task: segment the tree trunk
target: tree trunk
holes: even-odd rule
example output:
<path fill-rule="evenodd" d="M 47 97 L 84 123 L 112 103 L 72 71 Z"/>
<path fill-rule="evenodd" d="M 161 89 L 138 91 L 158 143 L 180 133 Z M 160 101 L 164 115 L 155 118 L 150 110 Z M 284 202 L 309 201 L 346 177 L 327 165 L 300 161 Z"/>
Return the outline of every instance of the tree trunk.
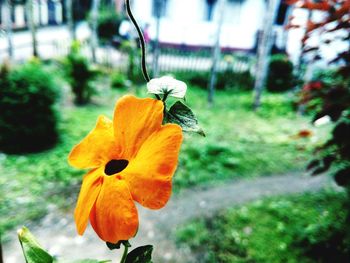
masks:
<path fill-rule="evenodd" d="M 156 11 L 156 35 L 154 43 L 153 58 L 152 64 L 153 78 L 157 78 L 159 74 L 159 63 L 160 49 L 159 45 L 160 25 L 160 20 L 163 12 L 164 4 L 164 0 L 155 0 L 157 1 L 156 6 L 157 10 Z"/>
<path fill-rule="evenodd" d="M 303 51 L 305 48 L 306 43 L 302 41 L 300 53 L 297 64 L 296 69 L 297 67 L 297 71 L 300 76 L 302 75 L 303 65 L 305 64 Z M 307 26 L 308 21 L 312 19 L 313 12 L 310 10 L 308 10 L 308 13 L 306 25 Z M 307 30 L 305 26 L 305 31 L 303 37 L 304 38 L 307 34 Z"/>
<path fill-rule="evenodd" d="M 212 55 L 212 64 L 210 78 L 208 89 L 208 102 L 211 106 L 214 102 L 214 98 L 215 88 L 217 76 L 217 69 L 218 63 L 220 60 L 221 53 L 220 40 L 222 28 L 224 17 L 226 2 L 226 0 L 220 0 L 218 3 L 219 10 L 220 16 L 217 27 L 215 42 Z"/>
<path fill-rule="evenodd" d="M 296 67 L 296 71 L 299 79 L 304 81 L 302 82 L 305 83 L 309 82 L 312 78 L 313 70 L 313 66 L 312 64 L 308 64 L 306 63 L 303 51 L 304 51 L 306 43 L 304 42 L 303 41 L 300 50 L 300 52 Z M 302 103 L 300 103 L 298 107 L 297 113 L 302 116 L 305 112 L 305 109 L 306 105 Z M 308 13 L 306 25 L 307 25 L 308 21 L 312 19 L 313 12 L 310 10 L 308 10 Z M 298 92 L 302 87 L 303 84 L 300 85 L 295 88 Z M 303 37 L 303 38 L 307 36 L 307 30 L 305 27 L 305 31 Z"/>
<path fill-rule="evenodd" d="M 11 61 L 13 58 L 13 48 L 12 29 L 12 25 L 13 25 L 11 17 L 11 11 L 12 7 L 11 0 L 5 0 L 4 3 L 4 18 L 5 28 L 8 46 L 7 48 L 8 52 L 9 58 Z"/>
<path fill-rule="evenodd" d="M 76 35 L 74 19 L 73 12 L 73 0 L 67 0 L 65 1 L 67 16 L 67 23 L 70 35 L 71 42 L 76 40 Z"/>
<path fill-rule="evenodd" d="M 278 5 L 280 1 L 278 0 L 267 0 L 267 10 L 264 17 L 263 23 L 263 28 L 261 36 L 258 41 L 258 49 L 256 69 L 256 76 L 254 88 L 254 98 L 253 109 L 256 110 L 260 107 L 261 101 L 261 95 L 264 89 L 267 74 L 269 65 L 269 59 L 274 39 L 273 28 L 274 22 L 276 18 Z"/>
<path fill-rule="evenodd" d="M 38 57 L 38 50 L 36 32 L 36 27 L 34 19 L 34 4 L 33 0 L 27 0 L 27 12 L 28 24 L 31 35 L 32 41 L 33 56 L 36 57 Z"/>
<path fill-rule="evenodd" d="M 93 63 L 96 63 L 97 61 L 96 54 L 96 50 L 98 46 L 99 41 L 98 38 L 98 31 L 97 33 L 98 25 L 98 17 L 100 2 L 100 0 L 94 0 L 92 1 L 91 16 L 92 16 L 91 31 L 92 35 L 91 42 L 92 59 Z"/>

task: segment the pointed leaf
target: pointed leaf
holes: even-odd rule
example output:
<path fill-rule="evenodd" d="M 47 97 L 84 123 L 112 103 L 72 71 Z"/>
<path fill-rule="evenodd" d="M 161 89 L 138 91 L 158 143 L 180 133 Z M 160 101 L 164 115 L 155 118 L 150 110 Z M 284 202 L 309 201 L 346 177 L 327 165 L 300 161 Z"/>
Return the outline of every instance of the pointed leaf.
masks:
<path fill-rule="evenodd" d="M 25 258 L 27 263 L 51 263 L 53 262 L 53 258 L 48 252 L 44 250 L 35 238 L 26 227 L 24 227 L 18 231 L 18 235 L 21 245 L 23 252 Z"/>
<path fill-rule="evenodd" d="M 166 112 L 165 119 L 167 123 L 174 123 L 180 125 L 184 131 L 191 132 L 195 132 L 203 136 L 205 136 L 205 134 L 201 127 L 198 125 L 198 121 L 191 109 L 180 101 L 178 101 L 172 105 L 170 109 Z"/>
<path fill-rule="evenodd" d="M 81 260 L 67 261 L 60 261 L 57 263 L 109 263 L 113 261 L 109 260 L 102 260 L 104 261 L 89 259 L 85 259 Z"/>
<path fill-rule="evenodd" d="M 142 246 L 137 248 L 133 250 L 128 254 L 125 262 L 128 263 L 152 263 L 151 257 L 152 257 L 153 246 L 151 245 L 145 245 L 147 246 Z"/>

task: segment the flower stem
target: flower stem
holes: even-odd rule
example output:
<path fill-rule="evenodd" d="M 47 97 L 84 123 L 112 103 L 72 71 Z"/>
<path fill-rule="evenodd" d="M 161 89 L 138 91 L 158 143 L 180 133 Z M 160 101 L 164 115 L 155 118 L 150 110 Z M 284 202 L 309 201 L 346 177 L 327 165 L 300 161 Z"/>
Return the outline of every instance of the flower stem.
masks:
<path fill-rule="evenodd" d="M 150 78 L 147 71 L 146 60 L 146 46 L 143 34 L 139 26 L 132 13 L 130 4 L 130 0 L 125 0 L 126 8 L 127 13 L 131 21 L 135 27 L 137 31 L 139 37 L 141 49 L 141 62 L 142 72 L 146 82 L 150 82 Z"/>
<path fill-rule="evenodd" d="M 127 256 L 128 252 L 128 245 L 127 244 L 123 244 L 124 246 L 124 250 L 122 258 L 120 262 L 121 263 L 125 263 L 126 261 Z"/>
<path fill-rule="evenodd" d="M 135 27 L 137 31 L 139 38 L 141 49 L 141 67 L 143 75 L 147 83 L 148 81 L 149 83 L 150 79 L 147 69 L 146 60 L 146 45 L 144 37 L 142 31 L 133 15 L 131 8 L 130 1 L 131 0 L 125 0 L 126 11 L 131 21 Z M 155 95 L 158 100 L 161 100 L 160 96 L 156 94 L 157 95 Z"/>

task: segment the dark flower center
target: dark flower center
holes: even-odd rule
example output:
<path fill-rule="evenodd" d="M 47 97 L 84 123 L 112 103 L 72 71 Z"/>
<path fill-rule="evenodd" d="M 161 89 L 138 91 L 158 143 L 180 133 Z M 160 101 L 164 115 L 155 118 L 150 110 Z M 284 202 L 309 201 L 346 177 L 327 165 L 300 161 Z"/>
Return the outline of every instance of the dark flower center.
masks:
<path fill-rule="evenodd" d="M 112 175 L 120 172 L 124 170 L 128 165 L 129 161 L 124 159 L 119 159 L 121 160 L 112 160 L 107 163 L 105 167 L 105 171 L 104 171 L 106 175 Z"/>

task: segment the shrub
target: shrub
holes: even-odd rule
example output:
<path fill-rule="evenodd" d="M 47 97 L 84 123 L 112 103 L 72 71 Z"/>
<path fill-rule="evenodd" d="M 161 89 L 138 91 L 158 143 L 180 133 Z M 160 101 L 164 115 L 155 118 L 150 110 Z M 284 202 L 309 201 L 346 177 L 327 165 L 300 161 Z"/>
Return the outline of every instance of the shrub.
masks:
<path fill-rule="evenodd" d="M 203 89 L 207 89 L 210 73 L 205 71 L 197 71 L 195 72 L 179 72 L 175 73 L 177 79 L 178 79 L 185 82 L 189 85 L 195 86 L 199 87 Z"/>
<path fill-rule="evenodd" d="M 267 81 L 266 85 L 268 90 L 272 92 L 281 92 L 289 90 L 296 84 L 296 80 L 293 74 L 293 65 L 286 55 L 278 54 L 272 56 L 270 62 L 269 73 L 268 71 Z"/>
<path fill-rule="evenodd" d="M 218 75 L 217 80 L 217 89 L 227 89 L 250 90 L 252 89 L 254 84 L 254 80 L 252 76 L 249 71 L 237 72 L 236 72 L 228 70 L 217 74 Z"/>
<path fill-rule="evenodd" d="M 91 81 L 95 79 L 97 75 L 97 71 L 91 68 L 87 59 L 81 54 L 80 49 L 80 43 L 76 42 L 72 44 L 70 52 L 67 56 L 65 62 L 65 66 L 66 76 L 69 83 L 75 96 L 75 103 L 78 105 L 82 105 L 90 102 L 91 97 L 95 91 L 92 85 L 91 86 Z"/>
<path fill-rule="evenodd" d="M 56 142 L 58 137 L 57 128 L 57 114 L 54 105 L 58 97 L 58 90 L 50 74 L 43 69 L 42 65 L 37 62 L 30 62 L 18 68 L 10 70 L 5 67 L 1 70 L 0 93 L 0 150 L 7 153 L 13 153 L 34 152 L 49 148 Z"/>
<path fill-rule="evenodd" d="M 99 39 L 102 42 L 107 42 L 111 41 L 114 36 L 118 35 L 118 29 L 120 25 L 121 21 L 121 18 L 118 13 L 116 13 L 114 9 L 109 9 L 105 7 L 100 10 L 99 13 L 97 30 Z"/>
<path fill-rule="evenodd" d="M 127 87 L 131 84 L 127 83 L 131 81 L 128 81 L 124 74 L 123 74 L 119 72 L 115 72 L 111 77 L 111 87 L 115 89 L 122 89 Z"/>
<path fill-rule="evenodd" d="M 248 90 L 252 89 L 253 85 L 253 78 L 249 71 L 240 72 L 236 72 L 229 70 L 217 73 L 216 89 L 221 90 L 237 89 L 240 90 Z M 198 71 L 196 72 L 179 72 L 175 74 L 177 78 L 191 85 L 200 87 L 207 90 L 210 77 L 210 72 L 202 71 Z"/>
<path fill-rule="evenodd" d="M 140 62 L 139 59 L 140 51 L 135 41 L 127 40 L 126 40 L 121 43 L 120 51 L 128 55 L 128 65 L 126 74 L 129 80 L 133 82 L 133 83 L 142 84 L 144 83 L 144 80 L 143 75 L 141 71 L 141 67 L 139 66 Z"/>

